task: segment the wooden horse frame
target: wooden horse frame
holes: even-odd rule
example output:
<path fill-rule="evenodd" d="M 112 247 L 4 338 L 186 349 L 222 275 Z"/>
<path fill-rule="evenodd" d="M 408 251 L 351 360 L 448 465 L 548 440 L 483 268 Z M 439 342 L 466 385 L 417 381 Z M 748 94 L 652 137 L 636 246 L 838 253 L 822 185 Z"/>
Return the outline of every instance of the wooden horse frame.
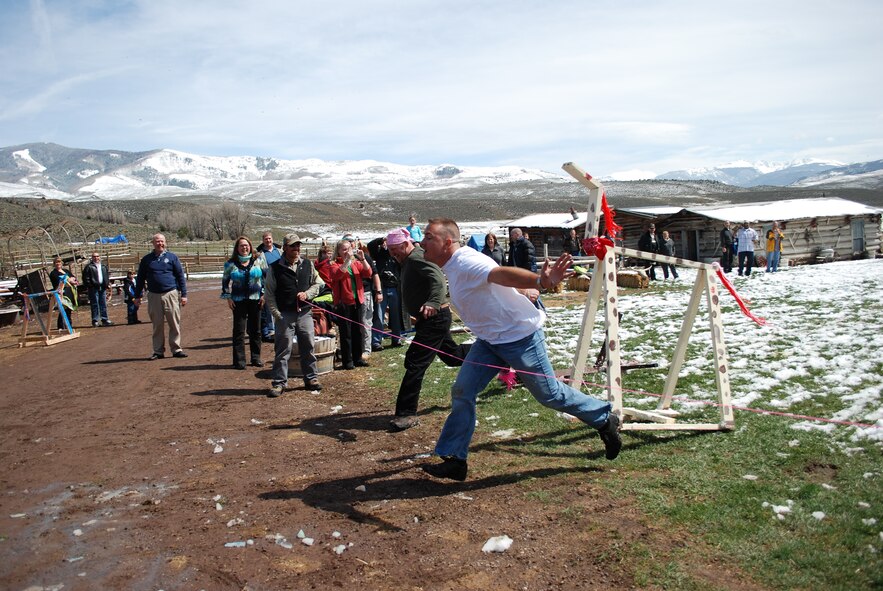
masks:
<path fill-rule="evenodd" d="M 25 301 L 25 315 L 23 323 L 21 336 L 19 342 L 19 348 L 36 345 L 48 346 L 80 337 L 80 333 L 73 330 L 71 322 L 62 303 L 60 290 L 44 292 L 33 294 L 22 294 Z M 54 306 L 50 305 L 47 315 L 47 320 L 45 324 L 39 313 L 39 308 L 34 302 L 34 298 L 49 296 Z M 52 322 L 55 310 L 63 317 L 67 332 L 57 336 L 52 336 Z M 27 335 L 28 327 L 31 316 L 37 319 L 41 333 L 40 335 Z"/>
<path fill-rule="evenodd" d="M 603 296 L 607 334 L 606 384 L 609 400 L 615 413 L 623 418 L 622 430 L 642 431 L 661 430 L 685 430 L 708 431 L 733 429 L 734 424 L 726 350 L 724 342 L 718 283 L 712 265 L 621 247 L 608 247 L 604 258 L 596 258 L 576 351 L 570 373 L 572 379 L 581 381 L 586 369 L 587 358 L 590 353 L 592 333 L 600 302 Z M 618 301 L 615 254 L 697 268 L 698 272 L 676 346 L 662 395 L 655 411 L 647 411 L 623 406 L 618 311 Z M 684 362 L 688 342 L 703 294 L 706 294 L 711 326 L 711 335 L 720 419 L 718 423 L 678 423 L 675 419 L 678 413 L 670 408 L 679 373 Z M 572 163 L 566 163 L 561 167 L 589 190 L 588 215 L 584 238 L 598 238 L 604 187 Z M 643 422 L 629 422 L 624 419 L 638 420 Z"/>

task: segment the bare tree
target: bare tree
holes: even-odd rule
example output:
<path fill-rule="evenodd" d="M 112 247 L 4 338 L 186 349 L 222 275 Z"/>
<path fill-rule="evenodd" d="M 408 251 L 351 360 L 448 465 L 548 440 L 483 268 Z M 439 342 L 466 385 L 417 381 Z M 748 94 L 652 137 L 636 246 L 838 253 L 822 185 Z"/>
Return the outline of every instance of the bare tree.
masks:
<path fill-rule="evenodd" d="M 239 236 L 245 235 L 250 217 L 249 213 L 245 211 L 241 205 L 227 202 L 221 205 L 220 208 L 229 239 L 235 239 Z"/>
<path fill-rule="evenodd" d="M 193 237 L 200 239 L 206 239 L 211 236 L 212 228 L 210 221 L 210 215 L 205 206 L 199 206 L 193 208 L 188 217 L 187 222 L 190 233 Z"/>
<path fill-rule="evenodd" d="M 214 234 L 214 239 L 221 240 L 224 236 L 224 221 L 221 207 L 207 207 L 206 210 L 207 221 L 211 230 Z"/>

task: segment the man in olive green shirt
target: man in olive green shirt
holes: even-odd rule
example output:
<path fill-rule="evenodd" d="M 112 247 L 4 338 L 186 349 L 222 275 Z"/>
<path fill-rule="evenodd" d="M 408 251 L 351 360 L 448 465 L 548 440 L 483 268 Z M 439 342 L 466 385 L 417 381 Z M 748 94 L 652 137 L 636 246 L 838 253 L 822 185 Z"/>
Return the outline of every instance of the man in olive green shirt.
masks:
<path fill-rule="evenodd" d="M 418 424 L 417 411 L 419 396 L 425 372 L 437 354 L 446 365 L 453 367 L 461 366 L 471 345 L 458 345 L 450 335 L 451 319 L 445 276 L 438 266 L 425 260 L 422 248 L 414 245 L 409 232 L 403 228 L 390 233 L 387 237 L 387 245 L 390 253 L 401 265 L 400 283 L 403 301 L 409 314 L 414 320 L 415 336 L 405 355 L 405 375 L 400 386 L 396 404 L 395 417 L 391 422 L 392 429 L 398 431 L 405 430 Z"/>

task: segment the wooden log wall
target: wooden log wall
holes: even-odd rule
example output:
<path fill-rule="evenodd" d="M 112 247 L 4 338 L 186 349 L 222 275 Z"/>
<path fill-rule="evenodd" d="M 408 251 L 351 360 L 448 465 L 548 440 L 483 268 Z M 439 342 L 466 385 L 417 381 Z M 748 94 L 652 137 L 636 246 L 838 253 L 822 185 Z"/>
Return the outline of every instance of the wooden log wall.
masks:
<path fill-rule="evenodd" d="M 803 219 L 780 223 L 786 236 L 782 256 L 791 264 L 814 263 L 819 250 L 834 249 L 834 260 L 849 260 L 854 258 L 852 223 L 856 220 L 864 220 L 865 253 L 872 258 L 881 251 L 881 214 L 858 216 L 836 216 L 821 218 Z M 675 240 L 678 256 L 697 260 L 718 259 L 721 253 L 720 232 L 723 228 L 723 222 L 692 213 L 675 215 L 670 218 L 661 217 L 655 220 L 658 234 L 667 229 Z M 623 214 L 617 216 L 617 220 L 623 227 L 623 246 L 636 250 L 638 240 L 650 221 L 645 218 Z M 750 226 L 759 234 L 759 241 L 755 252 L 759 255 L 766 255 L 766 231 L 773 225 L 770 221 L 754 224 Z M 695 256 L 690 256 L 692 239 Z"/>

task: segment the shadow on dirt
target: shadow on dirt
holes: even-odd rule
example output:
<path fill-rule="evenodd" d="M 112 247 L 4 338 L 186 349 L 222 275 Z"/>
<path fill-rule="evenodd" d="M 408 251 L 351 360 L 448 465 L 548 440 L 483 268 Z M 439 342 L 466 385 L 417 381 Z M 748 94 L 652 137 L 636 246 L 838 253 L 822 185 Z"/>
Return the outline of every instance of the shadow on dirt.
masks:
<path fill-rule="evenodd" d="M 150 360 L 148 356 L 140 356 L 136 357 L 126 358 L 111 359 L 91 360 L 82 362 L 82 364 L 87 365 L 99 365 L 108 364 L 127 363 L 144 361 L 148 361 Z"/>
<path fill-rule="evenodd" d="M 193 371 L 216 370 L 229 370 L 234 371 L 231 365 L 223 364 L 225 365 L 217 364 L 205 364 L 203 365 L 187 365 L 171 366 L 162 368 L 163 371 Z"/>
<path fill-rule="evenodd" d="M 194 392 L 190 395 L 203 397 L 206 396 L 266 396 L 267 392 L 267 388 L 260 388 L 256 389 L 252 388 L 248 389 L 240 388 L 227 388 L 223 389 L 216 389 Z"/>
<path fill-rule="evenodd" d="M 299 429 L 315 435 L 327 436 L 337 441 L 355 441 L 358 437 L 351 431 L 382 432 L 394 432 L 389 423 L 394 414 L 390 411 L 372 411 L 366 412 L 335 414 L 304 419 L 298 423 L 269 425 L 267 429 L 276 430 Z M 417 415 L 425 415 L 445 409 L 446 407 L 433 406 L 420 410 Z"/>
<path fill-rule="evenodd" d="M 258 494 L 259 499 L 271 501 L 282 501 L 299 500 L 309 506 L 322 510 L 339 514 L 359 523 L 371 524 L 381 531 L 404 531 L 400 526 L 356 508 L 360 503 L 427 498 L 467 493 L 515 483 L 526 480 L 546 478 L 566 474 L 585 474 L 601 472 L 598 468 L 587 467 L 557 468 L 546 468 L 493 476 L 462 482 L 438 481 L 425 477 L 399 477 L 401 473 L 413 471 L 422 474 L 419 465 L 404 468 L 314 483 L 301 490 L 277 490 Z M 363 485 L 365 490 L 355 490 Z"/>
<path fill-rule="evenodd" d="M 231 343 L 227 342 L 228 343 L 221 343 L 200 345 L 192 346 L 188 347 L 188 349 L 193 350 L 207 350 L 228 348 L 231 347 Z"/>
<path fill-rule="evenodd" d="M 360 412 L 332 415 L 326 415 L 318 417 L 305 419 L 297 423 L 284 423 L 267 426 L 271 430 L 302 430 L 312 434 L 325 436 L 340 442 L 352 442 L 358 439 L 354 431 L 374 432 L 387 431 L 389 427 L 390 415 L 386 413 L 370 412 Z"/>
<path fill-rule="evenodd" d="M 407 467 L 383 470 L 368 474 L 313 483 L 300 490 L 278 490 L 258 494 L 259 499 L 284 501 L 299 500 L 314 508 L 339 514 L 359 523 L 371 524 L 384 531 L 402 531 L 402 527 L 359 509 L 358 505 L 368 502 L 427 498 L 467 493 L 534 479 L 547 478 L 567 474 L 601 474 L 605 468 L 598 466 L 540 468 L 497 475 L 460 482 L 435 480 L 422 474 L 420 462 Z M 606 463 L 603 446 L 594 430 L 588 428 L 568 429 L 517 439 L 487 442 L 471 447 L 471 451 L 486 451 L 547 457 L 578 458 Z M 353 413 L 345 415 L 305 420 L 295 425 L 271 425 L 268 429 L 289 429 L 302 428 L 312 433 L 325 435 L 340 440 L 341 429 L 385 430 L 388 416 L 375 413 Z M 703 432 L 684 433 L 662 439 L 636 434 L 635 440 L 624 445 L 622 453 L 648 445 L 659 445 L 669 441 L 709 435 Z M 590 453 L 550 451 L 550 446 L 575 444 L 584 440 L 598 447 Z M 382 463 L 399 463 L 426 457 L 422 454 L 384 459 Z M 415 476 L 402 477 L 405 472 L 414 472 Z M 427 459 L 425 463 L 434 463 L 436 459 Z"/>

